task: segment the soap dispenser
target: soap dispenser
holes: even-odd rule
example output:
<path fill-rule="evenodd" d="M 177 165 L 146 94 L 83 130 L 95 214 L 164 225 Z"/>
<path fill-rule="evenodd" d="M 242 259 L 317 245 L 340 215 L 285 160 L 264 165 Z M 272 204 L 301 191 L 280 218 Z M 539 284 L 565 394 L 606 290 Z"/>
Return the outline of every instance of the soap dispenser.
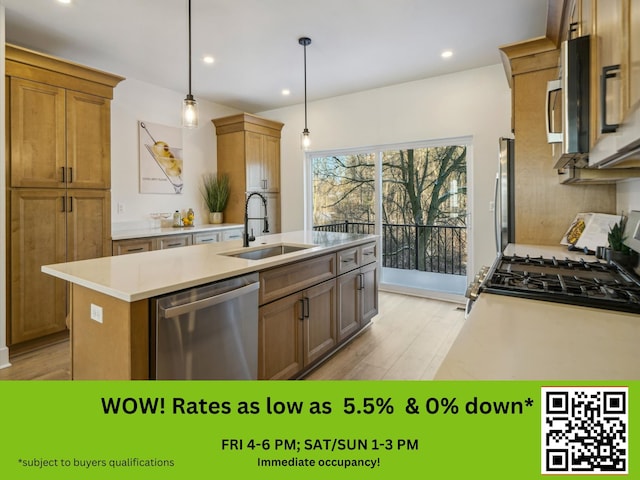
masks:
<path fill-rule="evenodd" d="M 180 227 L 181 225 L 181 216 L 179 211 L 177 209 L 173 215 L 173 227 Z"/>

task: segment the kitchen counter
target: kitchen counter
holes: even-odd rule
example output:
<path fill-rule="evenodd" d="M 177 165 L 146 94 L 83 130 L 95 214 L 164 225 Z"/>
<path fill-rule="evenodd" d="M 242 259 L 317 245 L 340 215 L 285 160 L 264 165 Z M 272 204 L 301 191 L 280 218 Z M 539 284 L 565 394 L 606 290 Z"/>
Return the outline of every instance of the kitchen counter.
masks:
<path fill-rule="evenodd" d="M 154 237 L 190 233 L 188 234 L 212 231 L 220 231 L 244 228 L 242 224 L 237 224 L 225 223 L 223 224 L 210 224 L 196 225 L 192 227 L 159 227 L 155 228 L 147 227 L 129 228 L 113 231 L 111 236 L 112 240 L 124 240 L 138 238 Z"/>
<path fill-rule="evenodd" d="M 310 358 L 317 362 L 321 361 L 350 336 L 339 339 L 337 333 L 337 277 L 343 267 L 351 280 L 341 294 L 371 302 L 377 313 L 377 275 L 368 273 L 368 290 L 355 289 L 354 269 L 365 283 L 364 273 L 360 273 L 360 255 L 372 255 L 361 267 L 376 270 L 375 257 L 378 236 L 328 232 L 300 231 L 258 237 L 244 249 L 241 240 L 204 244 L 43 266 L 42 271 L 71 283 L 71 302 L 69 322 L 71 333 L 72 378 L 88 380 L 155 379 L 155 311 L 150 298 L 249 273 L 259 272 L 260 291 L 255 301 L 262 297 L 266 306 L 258 322 L 259 360 L 260 378 L 271 378 L 274 369 L 291 369 L 292 375 L 312 365 Z M 315 294 L 310 314 L 321 313 L 314 325 L 327 323 L 327 328 L 317 327 L 303 343 L 300 319 L 297 310 L 298 301 L 289 302 L 291 298 L 301 298 L 299 292 L 303 290 Z M 232 257 L 225 254 L 251 251 L 281 244 L 308 247 L 301 250 L 257 260 Z M 288 313 L 280 310 L 274 322 L 268 309 L 286 296 L 289 307 Z M 302 345 L 307 345 L 309 352 L 302 358 Z M 329 308 L 336 308 L 332 315 L 325 315 Z M 319 346 L 312 341 L 320 342 L 323 349 L 311 350 Z M 355 318 L 358 328 L 362 328 L 360 318 Z M 318 337 L 330 333 L 330 338 Z"/>
<path fill-rule="evenodd" d="M 138 253 L 130 255 L 105 257 L 88 260 L 42 266 L 41 270 L 45 273 L 127 302 L 132 302 L 247 273 L 260 271 L 272 267 L 376 240 L 376 235 L 366 235 L 311 231 L 299 231 L 258 237 L 246 248 L 242 248 L 242 240 L 237 240 L 179 248 Z M 311 248 L 259 260 L 250 260 L 222 255 L 226 252 L 240 252 L 281 243 L 306 246 Z"/>
<path fill-rule="evenodd" d="M 474 303 L 469 316 L 435 376 L 436 380 L 619 380 L 640 379 L 640 316 L 635 314 L 485 293 L 481 293 Z M 595 257 L 573 252 L 567 252 L 566 247 L 542 247 L 527 245 L 510 245 L 504 252 L 508 255 L 540 255 L 594 261 Z"/>

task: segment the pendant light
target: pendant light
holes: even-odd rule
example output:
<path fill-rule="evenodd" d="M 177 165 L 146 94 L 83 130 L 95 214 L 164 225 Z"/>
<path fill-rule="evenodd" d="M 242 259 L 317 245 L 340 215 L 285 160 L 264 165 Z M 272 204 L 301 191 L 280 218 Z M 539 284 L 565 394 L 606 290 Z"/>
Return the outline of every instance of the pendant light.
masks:
<path fill-rule="evenodd" d="M 188 0 L 188 78 L 189 86 L 188 93 L 183 102 L 182 113 L 182 126 L 185 128 L 194 128 L 198 126 L 198 107 L 196 101 L 191 92 L 191 0 Z"/>
<path fill-rule="evenodd" d="M 307 88 L 306 61 L 306 47 L 311 44 L 311 39 L 307 37 L 302 37 L 298 39 L 299 44 L 303 46 L 304 50 L 304 114 L 305 116 L 304 129 L 301 135 L 301 146 L 304 151 L 308 150 L 311 144 L 310 133 L 307 127 Z"/>

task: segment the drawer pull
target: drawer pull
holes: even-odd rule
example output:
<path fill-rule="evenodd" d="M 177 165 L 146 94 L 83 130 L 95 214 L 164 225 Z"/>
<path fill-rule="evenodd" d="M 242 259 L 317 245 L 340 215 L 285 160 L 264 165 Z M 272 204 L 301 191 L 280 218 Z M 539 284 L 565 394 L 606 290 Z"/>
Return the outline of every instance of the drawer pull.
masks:
<path fill-rule="evenodd" d="M 144 250 L 144 247 L 138 247 L 134 248 L 131 248 L 127 249 L 127 252 L 131 252 L 142 251 Z"/>
<path fill-rule="evenodd" d="M 355 262 L 355 258 L 351 257 L 352 258 L 342 259 L 341 262 L 344 263 L 348 263 Z"/>
<path fill-rule="evenodd" d="M 182 245 L 182 243 L 170 243 L 172 244 L 168 244 L 167 247 L 177 247 Z"/>
<path fill-rule="evenodd" d="M 205 239 L 200 239 L 201 244 L 202 243 L 212 242 L 215 240 L 212 238 L 207 238 Z"/>

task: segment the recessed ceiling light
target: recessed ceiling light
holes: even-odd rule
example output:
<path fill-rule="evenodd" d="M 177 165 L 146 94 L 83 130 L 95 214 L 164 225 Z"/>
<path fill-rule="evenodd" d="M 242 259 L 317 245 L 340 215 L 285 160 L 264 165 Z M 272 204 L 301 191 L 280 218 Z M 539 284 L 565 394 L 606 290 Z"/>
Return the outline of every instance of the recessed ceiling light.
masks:
<path fill-rule="evenodd" d="M 282 92 L 281 92 L 283 96 L 287 96 L 290 95 L 290 90 L 288 89 L 283 89 Z"/>
<path fill-rule="evenodd" d="M 71 4 L 71 1 L 73 0 L 58 0 L 59 3 L 66 4 Z"/>
<path fill-rule="evenodd" d="M 452 57 L 453 53 L 451 50 L 446 50 L 442 52 L 441 55 L 442 58 L 448 58 Z"/>
<path fill-rule="evenodd" d="M 203 62 L 209 64 L 215 63 L 214 62 L 214 58 L 212 56 L 208 56 L 208 55 L 203 57 Z"/>

